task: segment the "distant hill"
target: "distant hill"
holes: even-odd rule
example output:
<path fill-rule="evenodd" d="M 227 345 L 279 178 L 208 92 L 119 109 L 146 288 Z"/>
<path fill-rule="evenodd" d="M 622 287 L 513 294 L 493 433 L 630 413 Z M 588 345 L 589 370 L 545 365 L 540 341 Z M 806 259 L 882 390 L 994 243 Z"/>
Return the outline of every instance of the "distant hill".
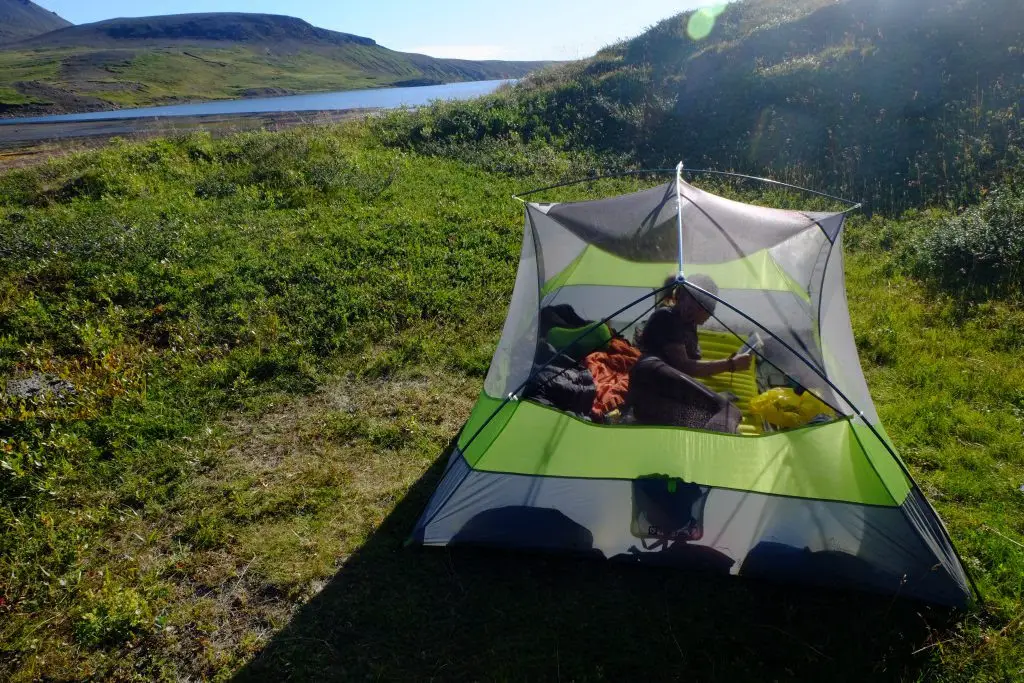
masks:
<path fill-rule="evenodd" d="M 63 28 L 26 41 L 25 46 L 38 47 L 117 48 L 132 45 L 195 43 L 265 44 L 280 49 L 320 49 L 350 45 L 374 46 L 377 42 L 368 38 L 318 28 L 299 18 L 276 15 L 240 13 L 206 13 L 133 18 L 120 18 Z"/>
<path fill-rule="evenodd" d="M 63 28 L 0 47 L 0 115 L 8 117 L 97 110 L 180 102 L 387 86 L 424 85 L 460 81 L 520 78 L 549 62 L 478 61 L 436 58 L 390 50 L 377 44 L 373 39 L 319 28 L 297 18 L 267 14 L 209 13 L 109 20 Z"/>
<path fill-rule="evenodd" d="M 70 22 L 28 0 L 0 0 L 0 44 L 14 42 L 66 27 L 71 26 Z"/>
<path fill-rule="evenodd" d="M 411 127 L 411 143 L 425 149 L 453 149 L 451 136 L 464 136 L 468 145 L 476 145 L 482 131 L 497 138 L 554 140 L 568 148 L 588 148 L 629 158 L 646 167 L 685 165 L 780 176 L 881 205 L 912 205 L 974 191 L 1012 165 L 1024 163 L 1024 2 L 1020 0 L 744 0 L 716 10 L 693 11 L 668 18 L 636 38 L 611 46 L 589 59 L 546 70 L 483 105 L 466 103 L 446 110 L 426 126 Z"/>

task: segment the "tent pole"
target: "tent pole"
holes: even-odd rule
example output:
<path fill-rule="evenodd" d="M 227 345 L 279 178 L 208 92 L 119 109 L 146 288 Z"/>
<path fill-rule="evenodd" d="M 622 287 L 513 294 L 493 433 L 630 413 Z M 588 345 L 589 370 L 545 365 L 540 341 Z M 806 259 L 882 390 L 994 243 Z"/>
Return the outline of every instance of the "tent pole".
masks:
<path fill-rule="evenodd" d="M 678 263 L 679 267 L 678 272 L 677 279 L 680 283 L 685 280 L 684 270 L 683 237 L 682 212 L 682 174 L 684 166 L 681 160 L 676 167 L 676 187 L 677 209 L 678 256 Z"/>
<path fill-rule="evenodd" d="M 738 173 L 720 171 L 708 169 L 688 169 L 684 167 L 681 172 L 688 174 L 708 174 L 754 181 L 783 187 L 808 193 L 841 202 L 851 207 L 846 211 L 851 211 L 861 208 L 863 204 L 847 199 L 796 185 L 761 177 Z M 562 182 L 554 185 L 538 188 L 512 195 L 512 197 L 521 201 L 528 196 L 549 190 L 567 187 L 597 180 L 618 178 L 636 175 L 654 175 L 675 173 L 678 169 L 666 168 L 643 169 L 624 171 L 599 175 L 596 171 L 588 177 Z"/>

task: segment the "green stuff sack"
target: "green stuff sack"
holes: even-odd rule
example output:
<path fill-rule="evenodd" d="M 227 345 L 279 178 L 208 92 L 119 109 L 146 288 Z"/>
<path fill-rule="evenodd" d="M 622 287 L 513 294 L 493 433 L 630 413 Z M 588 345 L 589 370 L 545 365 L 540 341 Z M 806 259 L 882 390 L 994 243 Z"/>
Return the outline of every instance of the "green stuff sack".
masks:
<path fill-rule="evenodd" d="M 552 327 L 548 332 L 546 339 L 556 350 L 565 350 L 567 355 L 578 359 L 602 348 L 611 341 L 612 335 L 608 325 L 601 323 L 576 328 Z"/>

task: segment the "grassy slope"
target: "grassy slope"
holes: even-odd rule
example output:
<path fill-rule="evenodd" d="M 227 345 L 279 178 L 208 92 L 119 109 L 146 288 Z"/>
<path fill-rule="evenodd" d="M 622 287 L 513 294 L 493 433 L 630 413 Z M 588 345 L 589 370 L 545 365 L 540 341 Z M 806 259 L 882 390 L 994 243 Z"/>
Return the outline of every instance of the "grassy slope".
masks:
<path fill-rule="evenodd" d="M 157 50 L 134 58 L 125 66 L 114 67 L 110 79 L 111 84 L 137 83 L 146 85 L 143 90 L 105 91 L 100 86 L 93 95 L 125 107 L 176 101 L 191 101 L 241 97 L 249 89 L 272 88 L 298 92 L 310 92 L 385 86 L 397 81 L 416 78 L 420 73 L 409 65 L 395 61 L 381 65 L 365 65 L 359 60 L 361 47 L 352 47 L 343 60 L 313 53 L 271 56 L 243 48 L 216 50 Z"/>
<path fill-rule="evenodd" d="M 411 140 L 420 150 L 464 141 L 473 146 L 485 129 L 488 137 L 559 142 L 567 149 L 591 148 L 630 156 L 645 167 L 672 167 L 682 158 L 689 166 L 770 175 L 868 201 L 874 209 L 904 208 L 943 200 L 968 202 L 979 184 L 993 179 L 1021 160 L 1024 137 L 1020 107 L 1024 90 L 1019 67 L 1024 48 L 1024 5 L 1014 0 L 907 0 L 898 3 L 887 0 L 802 1 L 748 0 L 730 4 L 714 20 L 693 12 L 666 19 L 642 35 L 600 51 L 595 57 L 540 73 L 485 106 L 466 104 L 465 111 L 444 121 L 426 120 Z M 693 29 L 714 22 L 709 36 L 693 39 Z"/>
<path fill-rule="evenodd" d="M 518 254 L 521 216 L 510 192 L 578 172 L 577 161 L 546 150 L 498 150 L 494 167 L 547 169 L 542 176 L 495 174 L 473 165 L 383 148 L 361 124 L 211 140 L 200 135 L 118 147 L 0 176 L 0 377 L 39 369 L 71 380 L 79 391 L 63 400 L 0 405 L 0 648 L 0 676 L 23 680 L 54 676 L 132 678 L 226 677 L 262 651 L 244 675 L 255 680 L 325 677 L 620 680 L 627 678 L 996 680 L 1016 677 L 1024 666 L 1021 611 L 1024 399 L 1020 355 L 1024 314 L 1011 301 L 970 306 L 935 295 L 904 275 L 891 247 L 923 227 L 927 220 L 857 222 L 850 231 L 849 287 L 854 324 L 870 383 L 888 429 L 943 515 L 990 602 L 991 614 L 971 613 L 950 625 L 940 611 L 853 594 L 837 594 L 585 562 L 402 550 L 403 540 L 440 474 L 434 463 L 469 411 L 503 320 Z M 627 191 L 633 181 L 597 183 L 583 194 Z"/>
<path fill-rule="evenodd" d="M 295 51 L 268 51 L 261 46 L 194 46 L 87 48 L 48 47 L 32 48 L 16 47 L 0 51 L 0 112 L 13 116 L 56 111 L 139 106 L 186 101 L 240 98 L 249 92 L 270 89 L 299 93 L 388 86 L 408 81 L 443 82 L 520 76 L 542 63 L 488 62 L 464 62 L 460 60 L 437 60 L 408 55 L 376 46 L 354 44 L 341 47 Z M 64 91 L 59 93 L 34 91 L 26 82 Z M 74 102 L 73 96 L 94 98 L 87 102 Z"/>
<path fill-rule="evenodd" d="M 20 93 L 14 84 L 21 81 L 55 81 L 58 77 L 60 62 L 64 54 L 50 56 L 43 58 L 33 54 L 14 52 L 0 51 L 0 67 L 5 75 L 5 82 L 0 85 L 0 105 L 23 105 L 43 102 Z"/>

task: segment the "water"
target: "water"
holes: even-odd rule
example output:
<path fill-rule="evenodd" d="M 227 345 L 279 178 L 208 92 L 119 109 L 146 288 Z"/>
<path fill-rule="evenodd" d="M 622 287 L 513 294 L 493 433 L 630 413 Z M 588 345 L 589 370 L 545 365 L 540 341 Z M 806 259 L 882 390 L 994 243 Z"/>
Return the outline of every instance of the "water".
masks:
<path fill-rule="evenodd" d="M 305 111 L 317 111 L 374 108 L 395 108 L 403 106 L 424 106 L 435 100 L 464 100 L 492 93 L 508 80 L 493 80 L 455 83 L 435 86 L 380 88 L 264 98 L 216 101 L 211 102 L 51 116 L 0 119 L 0 125 L 35 123 L 46 123 L 163 117 Z"/>

